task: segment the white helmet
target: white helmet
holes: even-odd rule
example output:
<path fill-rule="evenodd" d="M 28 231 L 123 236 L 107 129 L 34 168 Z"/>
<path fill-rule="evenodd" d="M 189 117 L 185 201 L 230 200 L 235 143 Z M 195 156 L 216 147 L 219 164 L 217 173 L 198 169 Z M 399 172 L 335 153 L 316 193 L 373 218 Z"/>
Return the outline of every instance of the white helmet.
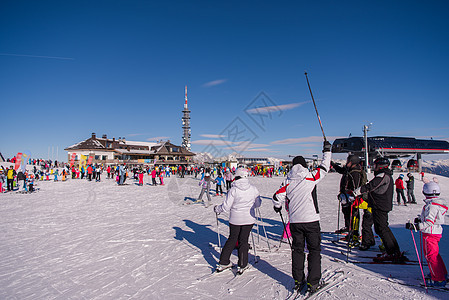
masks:
<path fill-rule="evenodd" d="M 423 180 L 425 184 L 423 186 L 423 191 L 422 191 L 425 196 L 439 196 L 440 194 L 440 188 L 438 182 L 438 180 L 435 176 L 431 182 L 428 178 L 424 177 Z"/>
<path fill-rule="evenodd" d="M 238 168 L 235 172 L 235 174 L 236 178 L 237 176 L 243 178 L 248 177 L 248 170 L 244 168 Z"/>

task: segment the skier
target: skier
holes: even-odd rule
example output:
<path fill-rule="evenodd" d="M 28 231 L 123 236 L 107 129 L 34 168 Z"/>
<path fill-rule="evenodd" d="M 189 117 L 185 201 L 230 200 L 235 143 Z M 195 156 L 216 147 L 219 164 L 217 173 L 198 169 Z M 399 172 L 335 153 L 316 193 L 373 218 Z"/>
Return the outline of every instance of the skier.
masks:
<path fill-rule="evenodd" d="M 2 169 L 0 169 L 0 193 L 3 193 L 4 191 L 4 185 L 6 181 L 6 176 L 4 174 L 4 170 Z M 3 169 L 3 166 L 2 167 Z"/>
<path fill-rule="evenodd" d="M 14 190 L 13 186 L 14 178 L 16 174 L 16 172 L 13 168 L 11 165 L 7 172 L 7 189 L 8 191 L 12 191 Z"/>
<path fill-rule="evenodd" d="M 345 220 L 345 227 L 339 230 L 339 233 L 351 230 L 354 233 L 352 237 L 347 236 L 347 239 L 351 238 L 350 243 L 355 244 L 359 243 L 359 234 L 358 227 L 360 219 L 359 209 L 358 206 L 352 206 L 352 202 L 346 200 L 355 199 L 353 196 L 353 191 L 367 182 L 367 177 L 365 171 L 362 169 L 360 157 L 353 155 L 349 155 L 345 166 L 341 167 L 337 164 L 331 162 L 331 164 L 338 173 L 343 174 L 340 183 L 340 194 L 338 198 L 342 201 L 342 210 Z M 362 227 L 362 245 L 360 246 L 360 250 L 366 250 L 375 245 L 374 234 L 373 236 L 372 227 L 373 223 L 370 209 L 366 208 L 364 211 Z M 367 195 L 365 193 L 362 198 L 367 199 Z"/>
<path fill-rule="evenodd" d="M 407 203 L 417 204 L 416 199 L 414 193 L 414 176 L 410 173 L 407 174 L 408 180 L 406 180 L 407 188 L 407 197 L 408 201 Z"/>
<path fill-rule="evenodd" d="M 215 181 L 216 185 L 216 196 L 218 196 L 219 195 L 218 193 L 220 189 L 220 197 L 221 196 L 223 196 L 222 184 L 224 184 L 224 180 L 221 174 L 221 171 L 218 175 L 218 176 Z"/>
<path fill-rule="evenodd" d="M 216 269 L 217 273 L 233 266 L 229 260 L 237 241 L 238 243 L 238 266 L 237 273 L 242 274 L 248 267 L 249 235 L 256 220 L 255 212 L 255 208 L 260 207 L 261 203 L 260 194 L 256 187 L 250 184 L 248 178 L 248 171 L 242 168 L 238 168 L 235 174 L 235 181 L 231 189 L 228 193 L 223 203 L 214 207 L 215 214 L 223 212 L 229 212 L 229 218 L 230 234 L 222 250 L 219 263 Z"/>
<path fill-rule="evenodd" d="M 203 201 L 202 198 L 205 192 L 208 200 L 208 203 L 204 205 L 207 207 L 212 203 L 210 196 L 210 187 L 212 180 L 210 176 L 210 173 L 204 173 L 204 178 L 199 182 L 199 186 L 203 187 L 202 188 L 199 196 L 197 200 L 197 202 Z"/>
<path fill-rule="evenodd" d="M 447 283 L 448 275 L 444 262 L 439 252 L 439 246 L 438 244 L 442 236 L 444 220 L 444 216 L 447 212 L 448 208 L 445 204 L 443 199 L 439 198 L 440 193 L 440 189 L 437 178 L 434 178 L 432 182 L 428 178 L 424 177 L 423 193 L 427 199 L 423 200 L 425 204 L 419 217 L 415 219 L 415 224 L 409 223 L 405 224 L 407 229 L 417 229 L 421 231 L 423 236 L 424 250 L 424 254 L 430 270 L 430 275 L 426 280 L 426 286 L 444 287 Z"/>
<path fill-rule="evenodd" d="M 156 181 L 156 177 L 157 173 L 156 168 L 154 168 L 151 173 L 152 179 L 152 185 L 155 186 L 157 185 Z"/>
<path fill-rule="evenodd" d="M 405 189 L 403 180 L 404 176 L 403 174 L 399 174 L 401 175 L 396 179 L 395 184 L 396 188 L 397 198 L 398 205 L 400 205 L 400 201 L 401 197 L 405 206 L 407 206 L 406 203 L 407 202 L 405 196 L 404 191 Z"/>
<path fill-rule="evenodd" d="M 283 202 L 288 198 L 290 229 L 293 240 L 292 245 L 292 274 L 295 281 L 295 290 L 302 290 L 306 285 L 310 293 L 314 293 L 320 288 L 321 270 L 321 250 L 320 245 L 321 241 L 318 204 L 316 197 L 316 186 L 327 173 L 330 167 L 331 153 L 331 145 L 327 140 L 323 144 L 323 160 L 321 165 L 316 170 L 309 171 L 306 161 L 302 156 L 298 156 L 293 159 L 293 166 L 287 177 L 282 184 L 280 189 L 273 196 L 274 211 L 281 212 Z M 308 275 L 306 280 L 304 272 L 304 266 L 305 260 L 304 247 L 307 242 L 308 256 Z"/>
<path fill-rule="evenodd" d="M 388 226 L 388 213 L 392 210 L 393 196 L 393 184 L 392 172 L 389 168 L 390 163 L 388 159 L 383 157 L 379 157 L 374 162 L 374 174 L 375 176 L 371 181 L 357 189 L 354 193 L 355 196 L 359 196 L 363 193 L 368 193 L 368 205 L 372 208 L 372 212 L 375 232 L 379 235 L 383 242 L 386 252 L 378 257 L 373 259 L 377 262 L 390 261 L 394 263 L 402 263 L 409 260 L 400 249 L 395 237 Z"/>

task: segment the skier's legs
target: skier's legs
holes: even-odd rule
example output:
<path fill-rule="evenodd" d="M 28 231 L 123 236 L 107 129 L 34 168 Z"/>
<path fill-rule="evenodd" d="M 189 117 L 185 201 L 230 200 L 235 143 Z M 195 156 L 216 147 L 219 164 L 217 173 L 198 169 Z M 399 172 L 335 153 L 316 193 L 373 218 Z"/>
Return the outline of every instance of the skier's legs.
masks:
<path fill-rule="evenodd" d="M 211 202 L 210 191 L 210 187 L 207 187 L 206 190 L 206 195 L 209 202 Z"/>
<path fill-rule="evenodd" d="M 342 204 L 342 212 L 344 216 L 345 221 L 345 225 L 344 227 L 349 229 L 350 227 L 351 222 L 350 218 L 351 210 L 351 206 L 343 206 Z"/>
<path fill-rule="evenodd" d="M 373 231 L 372 232 L 373 218 L 372 213 L 365 209 L 363 214 L 362 227 L 362 245 L 375 245 L 375 241 Z"/>
<path fill-rule="evenodd" d="M 290 223 L 290 229 L 292 236 L 293 241 L 292 242 L 292 273 L 294 280 L 300 282 L 304 281 L 305 277 L 304 271 L 305 255 L 304 253 L 305 241 L 304 233 L 302 229 L 302 224 L 298 223 Z"/>
<path fill-rule="evenodd" d="M 202 200 L 203 195 L 206 189 L 204 188 L 202 188 L 200 194 L 198 198 L 198 202 L 200 200 Z"/>
<path fill-rule="evenodd" d="M 253 224 L 249 224 L 251 225 L 242 225 L 239 233 L 238 240 L 238 266 L 242 268 L 246 267 L 248 263 L 248 259 L 249 245 L 248 241 L 251 230 L 253 226 Z"/>
<path fill-rule="evenodd" d="M 375 231 L 379 236 L 382 240 L 388 255 L 392 255 L 399 254 L 400 250 L 399 246 L 395 237 L 391 231 L 388 225 L 388 212 L 373 209 L 372 213 Z"/>
<path fill-rule="evenodd" d="M 402 198 L 404 204 L 406 204 L 407 201 L 405 197 L 404 189 L 401 189 L 400 192 L 400 194 Z"/>
<path fill-rule="evenodd" d="M 236 243 L 238 240 L 241 228 L 241 226 L 237 225 L 229 224 L 230 228 L 230 233 L 228 239 L 225 244 L 222 250 L 220 257 L 219 264 L 224 265 L 228 265 L 230 262 L 230 257 L 234 248 L 235 248 Z"/>
<path fill-rule="evenodd" d="M 319 283 L 321 276 L 321 250 L 320 245 L 321 241 L 320 226 L 319 221 L 315 221 L 315 222 L 303 224 L 305 229 L 304 231 L 306 239 L 307 248 L 309 252 L 307 259 L 308 261 L 308 271 L 307 282 L 313 286 Z"/>
<path fill-rule="evenodd" d="M 439 253 L 439 246 L 438 244 L 442 236 L 441 234 L 431 234 L 423 233 L 424 254 L 428 264 L 431 274 L 432 280 L 437 281 L 441 281 L 446 280 L 447 271 L 444 262 L 441 257 Z"/>

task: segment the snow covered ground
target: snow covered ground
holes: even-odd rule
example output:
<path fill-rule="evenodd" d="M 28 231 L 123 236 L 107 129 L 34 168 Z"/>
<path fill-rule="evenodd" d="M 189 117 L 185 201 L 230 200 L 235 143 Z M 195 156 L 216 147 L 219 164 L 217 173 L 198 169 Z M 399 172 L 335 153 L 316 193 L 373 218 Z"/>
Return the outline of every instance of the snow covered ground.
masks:
<path fill-rule="evenodd" d="M 210 276 L 219 256 L 219 248 L 212 246 L 217 244 L 217 221 L 212 207 L 206 208 L 199 204 L 183 205 L 199 195 L 198 180 L 190 177 L 183 179 L 173 177 L 165 179 L 166 186 L 136 186 L 133 180 L 127 180 L 128 185 L 119 186 L 104 177 L 99 183 L 82 180 L 69 180 L 65 182 L 38 182 L 38 192 L 31 194 L 8 193 L 0 195 L 0 299 L 286 299 L 293 284 L 289 246 L 278 241 L 283 229 L 279 216 L 272 209 L 271 197 L 283 178 L 251 178 L 251 182 L 257 186 L 263 197 L 261 212 L 271 248 L 271 253 L 261 227 L 260 237 L 255 226 L 254 231 L 258 263 L 255 263 L 254 251 L 250 252 L 251 269 L 241 276 L 234 279 L 234 272 L 228 271 Z M 336 235 L 323 234 L 322 249 L 322 271 L 325 278 L 339 271 L 345 272 L 333 287 L 319 295 L 318 299 L 449 299 L 449 293 L 431 290 L 427 294 L 423 288 L 402 285 L 387 281 L 388 276 L 404 283 L 419 285 L 421 274 L 419 265 L 377 265 L 344 263 L 343 248 L 330 242 Z M 328 175 L 318 187 L 322 232 L 330 232 L 337 228 L 338 204 L 336 200 L 340 175 L 334 173 Z M 390 224 L 401 246 L 410 259 L 417 260 L 410 231 L 404 228 L 405 222 L 420 213 L 422 204 L 405 206 L 395 206 L 390 215 Z M 440 244 L 443 259 L 449 267 L 449 233 L 446 225 L 446 231 Z M 223 214 L 219 216 L 219 230 L 222 246 L 228 234 L 227 216 Z M 443 197 L 449 196 L 449 178 L 439 177 Z M 422 203 L 421 182 L 417 179 L 415 190 L 418 202 Z M 223 198 L 213 197 L 214 204 L 220 204 Z M 378 252 L 365 252 L 361 255 L 374 255 Z M 231 259 L 235 264 L 238 260 L 234 254 Z M 419 234 L 415 233 L 415 237 L 419 247 Z"/>

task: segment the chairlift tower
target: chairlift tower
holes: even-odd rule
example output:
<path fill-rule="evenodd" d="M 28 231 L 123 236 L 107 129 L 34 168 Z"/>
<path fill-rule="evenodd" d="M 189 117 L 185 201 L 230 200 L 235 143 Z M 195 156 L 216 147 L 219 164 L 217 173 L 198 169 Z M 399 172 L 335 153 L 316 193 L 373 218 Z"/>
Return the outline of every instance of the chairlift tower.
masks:
<path fill-rule="evenodd" d="M 182 127 L 183 131 L 182 142 L 182 147 L 183 147 L 189 151 L 191 150 L 191 146 L 190 139 L 191 135 L 190 120 L 190 110 L 188 109 L 187 96 L 187 86 L 185 86 L 185 101 L 184 108 L 182 112 L 183 113 L 182 120 Z"/>
<path fill-rule="evenodd" d="M 368 124 L 370 125 L 364 125 L 363 129 L 364 135 L 365 153 L 365 169 L 366 173 L 368 173 L 370 172 L 369 163 L 369 152 L 368 143 L 368 139 L 367 134 L 368 136 L 368 131 L 371 129 L 372 123 Z"/>

